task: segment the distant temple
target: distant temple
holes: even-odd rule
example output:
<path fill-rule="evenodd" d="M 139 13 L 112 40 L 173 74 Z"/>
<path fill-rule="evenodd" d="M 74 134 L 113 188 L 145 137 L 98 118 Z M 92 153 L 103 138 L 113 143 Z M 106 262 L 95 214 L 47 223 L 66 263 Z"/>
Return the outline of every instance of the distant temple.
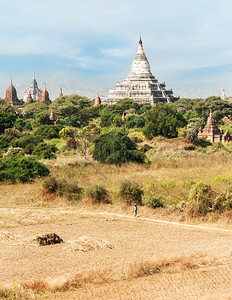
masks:
<path fill-rule="evenodd" d="M 209 117 L 208 117 L 206 126 L 205 126 L 203 130 L 198 133 L 198 138 L 205 138 L 211 142 L 213 143 L 216 142 L 220 142 L 224 143 L 224 142 L 232 140 L 232 135 L 231 137 L 228 131 L 228 130 L 224 133 L 223 129 L 218 129 L 215 123 L 215 120 L 212 115 L 212 112 L 210 111 Z"/>
<path fill-rule="evenodd" d="M 61 87 L 60 90 L 59 98 L 63 97 L 63 92 Z"/>
<path fill-rule="evenodd" d="M 97 95 L 94 101 L 93 107 L 96 107 L 101 104 L 101 100 L 98 92 Z"/>
<path fill-rule="evenodd" d="M 52 102 L 51 101 L 49 97 L 49 94 L 46 88 L 46 84 L 44 84 L 44 89 L 42 93 L 41 94 L 40 102 L 43 103 L 44 101 L 48 102 Z"/>
<path fill-rule="evenodd" d="M 23 102 L 19 100 L 17 96 L 17 92 L 12 82 L 12 78 L 9 86 L 6 91 L 6 93 L 5 100 L 12 106 L 19 106 L 23 105 Z"/>
<path fill-rule="evenodd" d="M 152 105 L 155 105 L 160 102 L 166 103 L 173 102 L 180 98 L 173 96 L 173 91 L 166 89 L 165 83 L 159 83 L 157 79 L 153 76 L 151 72 L 149 63 L 147 58 L 144 52 L 143 45 L 141 38 L 140 39 L 138 49 L 136 56 L 132 64 L 130 73 L 126 79 L 121 83 L 117 83 L 115 89 L 113 90 L 110 89 L 106 98 L 102 99 L 102 104 L 116 104 L 118 100 L 126 98 L 132 99 L 138 103 L 148 103 Z"/>
<path fill-rule="evenodd" d="M 30 88 L 24 92 L 24 101 L 27 102 L 31 100 L 35 101 L 39 101 L 41 99 L 41 95 L 42 91 L 38 88 L 38 86 L 37 82 L 35 78 L 35 74 L 33 74 L 33 78 L 30 85 Z"/>

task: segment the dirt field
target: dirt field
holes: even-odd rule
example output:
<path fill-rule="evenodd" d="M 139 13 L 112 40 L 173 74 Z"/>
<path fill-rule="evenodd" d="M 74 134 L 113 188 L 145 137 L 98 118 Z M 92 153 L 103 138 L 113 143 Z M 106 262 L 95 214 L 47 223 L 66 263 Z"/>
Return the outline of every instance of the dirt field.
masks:
<path fill-rule="evenodd" d="M 128 216 L 96 215 L 79 211 L 66 211 L 54 212 L 47 210 L 2 209 L 0 211 L 0 284 L 10 287 L 16 284 L 30 283 L 34 281 L 45 281 L 50 285 L 59 285 L 79 274 L 85 274 L 105 269 L 115 273 L 120 272 L 120 280 L 104 280 L 100 283 L 89 283 L 76 288 L 51 294 L 46 293 L 38 297 L 45 299 L 231 299 L 232 289 L 232 230 L 224 231 L 192 227 L 186 227 L 165 223 L 159 223 L 143 219 L 135 219 Z M 137 278 L 125 279 L 122 275 L 130 265 L 171 259 L 178 256 L 186 262 L 180 266 L 180 262 L 168 270 L 154 274 L 145 274 Z M 39 246 L 32 242 L 34 237 L 53 232 L 57 233 L 66 243 L 46 246 Z M 103 245 L 111 245 L 103 247 L 93 246 L 83 250 L 72 250 L 68 241 L 76 241 L 85 236 L 86 241 L 99 243 L 103 241 Z M 190 268 L 187 264 L 193 264 Z"/>

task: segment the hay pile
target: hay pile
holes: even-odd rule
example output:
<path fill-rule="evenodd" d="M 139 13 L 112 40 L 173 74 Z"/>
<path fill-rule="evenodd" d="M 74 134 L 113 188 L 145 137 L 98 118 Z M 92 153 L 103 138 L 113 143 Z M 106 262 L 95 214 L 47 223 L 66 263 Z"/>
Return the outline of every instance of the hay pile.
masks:
<path fill-rule="evenodd" d="M 82 236 L 77 240 L 70 240 L 66 242 L 66 244 L 67 246 L 63 248 L 64 250 L 77 251 L 84 251 L 82 252 L 92 251 L 98 249 L 104 249 L 108 248 L 112 249 L 113 247 L 109 242 L 102 240 L 97 240 L 86 236 Z"/>

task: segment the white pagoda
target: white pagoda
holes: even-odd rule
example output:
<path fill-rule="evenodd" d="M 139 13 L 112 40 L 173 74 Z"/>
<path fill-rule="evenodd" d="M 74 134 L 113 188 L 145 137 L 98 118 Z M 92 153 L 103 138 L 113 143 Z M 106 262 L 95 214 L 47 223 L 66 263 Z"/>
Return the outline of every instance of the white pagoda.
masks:
<path fill-rule="evenodd" d="M 30 88 L 24 92 L 24 101 L 27 102 L 32 99 L 34 101 L 39 101 L 41 99 L 41 95 L 42 91 L 38 88 L 38 86 L 37 82 L 35 78 L 35 74 L 33 74 L 33 78 L 30 85 Z"/>
<path fill-rule="evenodd" d="M 132 99 L 138 103 L 142 104 L 147 103 L 151 104 L 153 106 L 160 102 L 166 103 L 173 102 L 179 99 L 179 97 L 174 97 L 172 89 L 168 90 L 165 83 L 159 83 L 157 79 L 153 76 L 151 72 L 149 63 L 147 58 L 144 52 L 143 45 L 141 38 L 140 37 L 139 43 L 138 50 L 135 58 L 132 64 L 130 73 L 126 79 L 121 83 L 117 83 L 115 89 L 110 89 L 106 98 L 102 98 L 102 104 L 115 104 L 118 100 L 126 98 Z"/>

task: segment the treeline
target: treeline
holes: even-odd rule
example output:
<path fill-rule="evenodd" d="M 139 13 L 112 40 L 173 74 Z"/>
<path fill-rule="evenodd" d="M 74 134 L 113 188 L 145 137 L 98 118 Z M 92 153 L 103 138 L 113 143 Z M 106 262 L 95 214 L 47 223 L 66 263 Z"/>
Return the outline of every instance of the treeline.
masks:
<path fill-rule="evenodd" d="M 90 99 L 77 95 L 59 97 L 52 103 L 29 102 L 21 108 L 9 107 L 4 100 L 0 100 L 0 181 L 11 178 L 6 176 L 6 160 L 10 159 L 16 161 L 22 157 L 26 159 L 55 159 L 57 151 L 74 153 L 78 151 L 85 159 L 90 149 L 94 159 L 102 163 L 121 164 L 130 161 L 141 163 L 146 161 L 146 155 L 138 150 L 137 143 L 146 139 L 150 140 L 155 136 L 161 135 L 167 138 L 172 138 L 184 135 L 196 143 L 198 131 L 205 125 L 210 109 L 219 126 L 229 126 L 224 124 L 223 118 L 232 116 L 232 104 L 217 97 L 209 97 L 205 99 L 191 99 L 183 98 L 172 104 L 159 104 L 153 107 L 148 104 L 139 104 L 130 99 L 122 99 L 114 105 L 99 105 L 95 107 Z M 44 172 L 34 172 L 34 177 L 48 174 Z M 12 181 L 17 181 L 20 176 L 16 178 L 12 177 Z"/>

